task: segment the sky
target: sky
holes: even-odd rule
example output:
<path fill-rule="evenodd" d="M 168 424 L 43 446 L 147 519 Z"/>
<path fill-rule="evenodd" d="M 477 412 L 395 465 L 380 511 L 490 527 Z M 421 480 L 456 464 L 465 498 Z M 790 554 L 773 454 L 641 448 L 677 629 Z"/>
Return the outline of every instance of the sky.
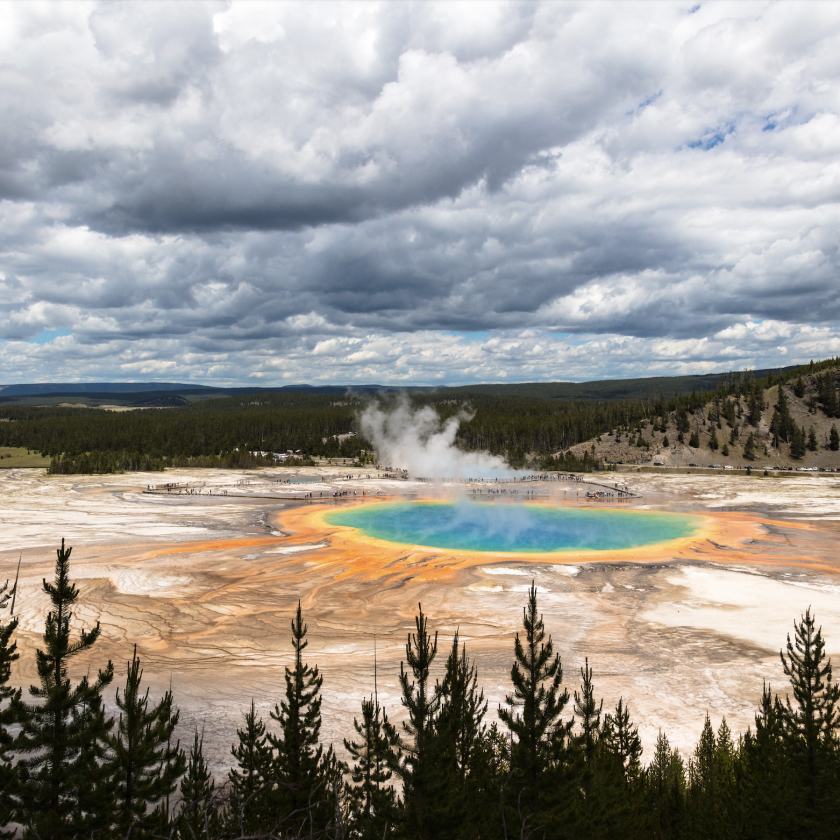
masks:
<path fill-rule="evenodd" d="M 763 368 L 840 355 L 840 3 L 414 3 L 406 2 L 8 3 L 0 4 L 0 382 L 160 380 L 226 385 L 316 383 L 447 384 L 616 378 Z"/>

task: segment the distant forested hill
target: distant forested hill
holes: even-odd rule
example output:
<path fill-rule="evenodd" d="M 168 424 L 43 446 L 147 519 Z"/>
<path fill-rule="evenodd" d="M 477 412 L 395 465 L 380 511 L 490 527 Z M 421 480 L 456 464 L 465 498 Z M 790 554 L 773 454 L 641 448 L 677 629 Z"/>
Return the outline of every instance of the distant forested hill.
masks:
<path fill-rule="evenodd" d="M 16 398 L 31 404 L 0 403 L 0 430 L 0 445 L 25 448 L 57 459 L 56 470 L 64 472 L 163 468 L 167 466 L 256 466 L 264 462 L 245 459 L 246 451 L 284 452 L 290 450 L 321 457 L 358 457 L 363 449 L 369 454 L 371 443 L 358 436 L 339 442 L 337 436 L 355 432 L 360 411 L 372 398 L 388 403 L 399 398 L 393 390 L 382 393 L 318 393 L 316 389 L 270 391 L 262 391 L 219 397 L 212 391 L 166 390 L 135 392 L 130 397 L 146 410 L 112 412 L 93 407 L 60 407 L 56 394 L 43 398 L 53 405 L 32 406 L 33 396 Z M 641 421 L 677 411 L 694 411 L 711 400 L 737 394 L 746 397 L 776 380 L 795 377 L 799 368 L 759 377 L 752 372 L 696 377 L 659 378 L 573 384 L 482 385 L 459 388 L 416 389 L 407 396 L 417 406 L 432 405 L 444 419 L 458 412 L 464 417 L 456 440 L 466 450 L 486 450 L 506 457 L 512 465 L 524 466 L 527 456 L 537 456 L 547 467 L 587 469 L 596 465 L 568 454 L 562 464 L 548 457 L 613 430 L 635 428 Z M 806 372 L 837 366 L 837 359 L 801 367 Z M 94 400 L 90 394 L 63 399 L 76 405 L 84 399 Z M 97 392 L 95 399 L 116 402 L 113 396 Z"/>

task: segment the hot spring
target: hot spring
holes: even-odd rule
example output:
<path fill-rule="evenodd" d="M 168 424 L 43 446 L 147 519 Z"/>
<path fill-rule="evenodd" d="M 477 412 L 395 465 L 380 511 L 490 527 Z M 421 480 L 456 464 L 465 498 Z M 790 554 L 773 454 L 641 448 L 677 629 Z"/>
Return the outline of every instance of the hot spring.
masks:
<path fill-rule="evenodd" d="M 461 501 L 457 503 L 414 502 L 369 504 L 329 513 L 325 518 L 329 524 L 354 528 L 366 536 L 390 542 L 454 550 L 520 553 L 545 553 L 571 551 L 613 551 L 663 543 L 692 536 L 700 527 L 700 517 L 686 515 L 605 508 L 598 509 L 527 504 L 492 503 Z"/>

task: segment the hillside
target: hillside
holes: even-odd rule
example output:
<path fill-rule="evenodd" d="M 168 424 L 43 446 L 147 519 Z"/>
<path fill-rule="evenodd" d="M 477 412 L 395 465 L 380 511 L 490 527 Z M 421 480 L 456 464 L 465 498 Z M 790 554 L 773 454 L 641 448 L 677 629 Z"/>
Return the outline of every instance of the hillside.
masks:
<path fill-rule="evenodd" d="M 751 417 L 748 394 L 716 395 L 701 406 L 685 413 L 689 425 L 683 433 L 684 442 L 678 440 L 678 410 L 670 411 L 660 418 L 652 415 L 633 428 L 611 430 L 615 432 L 572 446 L 571 451 L 580 458 L 586 450 L 602 461 L 629 464 L 653 465 L 655 461 L 669 467 L 687 467 L 693 464 L 704 467 L 714 464 L 758 468 L 779 466 L 829 468 L 840 468 L 840 452 L 830 449 L 831 430 L 840 426 L 838 416 L 836 390 L 840 376 L 840 367 L 833 367 L 781 383 L 791 423 L 804 432 L 805 452 L 797 458 L 794 434 L 790 427 L 778 433 L 773 421 L 779 414 L 779 382 L 761 390 L 764 406 Z M 826 376 L 834 389 L 834 402 L 826 411 Z M 754 439 L 754 458 L 745 457 L 745 449 L 750 433 Z M 813 428 L 817 448 L 812 451 L 806 444 Z M 699 447 L 689 445 L 692 433 L 697 433 Z M 713 431 L 718 443 L 716 450 L 711 447 Z M 797 396 L 799 381 L 802 387 L 801 396 Z"/>
<path fill-rule="evenodd" d="M 180 383 L 37 383 L 0 385 L 0 403 L 30 406 L 81 405 L 96 407 L 104 404 L 137 407 L 153 405 L 176 405 L 203 400 L 258 394 L 285 394 L 336 395 L 350 392 L 367 395 L 398 392 L 434 394 L 441 398 L 464 399 L 477 396 L 557 401 L 593 402 L 624 400 L 654 400 L 661 396 L 668 401 L 675 396 L 714 390 L 732 374 L 720 372 L 708 374 L 601 380 L 578 382 L 487 383 L 462 386 L 398 386 L 371 384 L 315 386 L 300 384 L 271 387 L 221 387 Z M 766 377 L 771 370 L 755 370 L 752 374 L 757 380 Z M 774 369 L 778 373 L 794 369 L 790 368 Z"/>

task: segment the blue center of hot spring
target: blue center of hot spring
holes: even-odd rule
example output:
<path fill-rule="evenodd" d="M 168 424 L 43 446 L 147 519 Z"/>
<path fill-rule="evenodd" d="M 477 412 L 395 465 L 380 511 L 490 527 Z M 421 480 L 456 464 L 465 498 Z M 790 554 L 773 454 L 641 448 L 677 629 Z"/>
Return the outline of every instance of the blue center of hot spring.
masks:
<path fill-rule="evenodd" d="M 454 504 L 417 502 L 371 504 L 329 513 L 326 519 L 329 524 L 356 528 L 367 536 L 391 542 L 467 551 L 538 553 L 577 550 L 619 550 L 660 543 L 690 536 L 699 528 L 700 518 L 686 515 L 610 509 L 573 508 L 497 503 L 476 503 L 465 501 Z"/>

